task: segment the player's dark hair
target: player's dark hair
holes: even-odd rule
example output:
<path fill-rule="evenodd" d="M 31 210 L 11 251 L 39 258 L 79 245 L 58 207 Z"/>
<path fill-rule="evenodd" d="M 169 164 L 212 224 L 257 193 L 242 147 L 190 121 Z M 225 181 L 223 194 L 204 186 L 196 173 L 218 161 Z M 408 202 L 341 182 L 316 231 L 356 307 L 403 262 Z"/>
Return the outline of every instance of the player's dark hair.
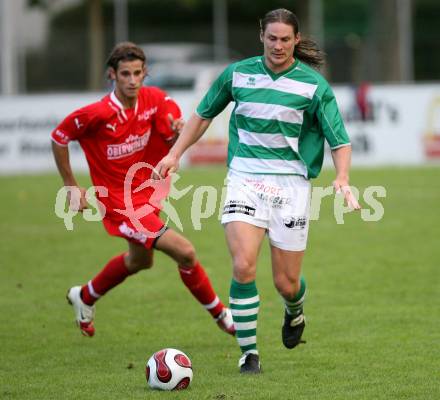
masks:
<path fill-rule="evenodd" d="M 315 41 L 309 38 L 301 37 L 300 42 L 295 47 L 293 56 L 315 68 L 319 69 L 325 62 L 325 54 L 319 47 Z M 278 22 L 280 22 L 293 27 L 294 35 L 299 34 L 299 21 L 296 15 L 292 12 L 286 9 L 280 8 L 268 12 L 260 21 L 261 32 L 264 34 L 268 24 Z"/>
<path fill-rule="evenodd" d="M 107 67 L 112 68 L 116 71 L 119 65 L 119 61 L 126 61 L 141 60 L 144 64 L 146 61 L 146 57 L 144 51 L 140 47 L 135 44 L 131 42 L 121 42 L 116 45 L 111 52 L 106 62 Z"/>

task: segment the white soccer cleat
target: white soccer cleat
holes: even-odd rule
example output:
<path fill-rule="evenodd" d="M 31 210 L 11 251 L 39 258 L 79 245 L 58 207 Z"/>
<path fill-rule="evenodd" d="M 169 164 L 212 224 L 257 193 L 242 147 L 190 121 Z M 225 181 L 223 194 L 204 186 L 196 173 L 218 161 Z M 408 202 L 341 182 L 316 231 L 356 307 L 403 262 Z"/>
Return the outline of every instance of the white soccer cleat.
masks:
<path fill-rule="evenodd" d="M 74 286 L 68 290 L 66 298 L 69 303 L 73 306 L 75 312 L 76 320 L 77 324 L 80 329 L 81 333 L 85 336 L 93 337 L 95 331 L 93 321 L 95 314 L 95 306 L 90 306 L 84 303 L 81 298 L 80 294 L 81 290 L 81 286 Z"/>
<path fill-rule="evenodd" d="M 233 336 L 235 336 L 235 329 L 231 311 L 229 308 L 223 308 L 222 312 L 219 315 L 219 316 L 215 319 L 220 329 Z"/>

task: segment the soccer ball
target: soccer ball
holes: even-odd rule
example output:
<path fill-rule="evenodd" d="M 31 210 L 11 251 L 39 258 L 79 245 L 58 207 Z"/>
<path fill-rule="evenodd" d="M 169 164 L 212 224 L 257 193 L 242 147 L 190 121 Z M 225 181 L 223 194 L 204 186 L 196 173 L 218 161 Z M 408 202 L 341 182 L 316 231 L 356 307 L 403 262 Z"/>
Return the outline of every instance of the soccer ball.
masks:
<path fill-rule="evenodd" d="M 192 365 L 188 356 L 184 353 L 182 351 L 170 348 L 165 348 L 153 354 L 148 361 L 146 367 L 146 377 L 148 385 L 153 389 L 166 390 L 179 390 L 186 389 L 189 385 L 193 376 Z"/>

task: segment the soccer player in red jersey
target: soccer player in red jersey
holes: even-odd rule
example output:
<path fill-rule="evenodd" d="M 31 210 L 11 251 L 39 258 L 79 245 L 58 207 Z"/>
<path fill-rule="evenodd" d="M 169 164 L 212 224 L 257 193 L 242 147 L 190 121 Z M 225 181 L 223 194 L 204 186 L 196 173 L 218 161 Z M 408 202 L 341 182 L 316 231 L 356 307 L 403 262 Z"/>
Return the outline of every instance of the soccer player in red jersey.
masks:
<path fill-rule="evenodd" d="M 79 109 L 67 116 L 52 132 L 52 149 L 59 172 L 68 191 L 70 206 L 80 211 L 88 207 L 84 189 L 79 186 L 72 171 L 69 159 L 68 142 L 77 139 L 85 154 L 94 186 L 99 189 L 96 194 L 103 216 L 103 224 L 109 234 L 125 238 L 128 243 L 128 252 L 113 257 L 96 276 L 83 286 L 74 286 L 67 292 L 67 299 L 74 309 L 78 326 L 84 335 L 93 336 L 95 332 L 93 321 L 95 313 L 95 302 L 111 289 L 124 281 L 126 277 L 153 266 L 153 248 L 162 251 L 176 261 L 182 280 L 197 300 L 209 311 L 221 329 L 233 335 L 235 331 L 230 310 L 224 306 L 216 294 L 204 269 L 197 259 L 194 247 L 186 238 L 166 226 L 159 216 L 161 200 L 165 198 L 170 184 L 169 179 L 149 185 L 152 170 L 148 166 L 154 166 L 166 154 L 183 126 L 180 109 L 174 101 L 158 88 L 142 86 L 146 72 L 146 58 L 141 48 L 131 42 L 124 42 L 115 46 L 107 62 L 109 77 L 115 82 L 115 89 L 99 101 Z"/>

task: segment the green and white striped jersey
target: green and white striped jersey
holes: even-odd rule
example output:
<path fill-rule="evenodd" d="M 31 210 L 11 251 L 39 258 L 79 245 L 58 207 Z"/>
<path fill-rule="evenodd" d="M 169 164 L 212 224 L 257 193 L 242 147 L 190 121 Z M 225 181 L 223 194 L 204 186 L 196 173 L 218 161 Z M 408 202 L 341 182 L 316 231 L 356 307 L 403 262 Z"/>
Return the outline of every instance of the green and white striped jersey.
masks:
<path fill-rule="evenodd" d="M 318 175 L 322 167 L 324 152 L 324 138 L 333 149 L 347 145 L 349 141 L 334 95 L 328 83 L 318 72 L 298 60 L 288 69 L 277 75 L 264 65 L 264 57 L 258 56 L 229 65 L 215 81 L 200 103 L 196 112 L 201 118 L 210 119 L 218 115 L 231 101 L 235 102 L 229 125 L 228 166 L 232 169 L 245 172 L 263 174 L 299 174 L 312 179 Z"/>

